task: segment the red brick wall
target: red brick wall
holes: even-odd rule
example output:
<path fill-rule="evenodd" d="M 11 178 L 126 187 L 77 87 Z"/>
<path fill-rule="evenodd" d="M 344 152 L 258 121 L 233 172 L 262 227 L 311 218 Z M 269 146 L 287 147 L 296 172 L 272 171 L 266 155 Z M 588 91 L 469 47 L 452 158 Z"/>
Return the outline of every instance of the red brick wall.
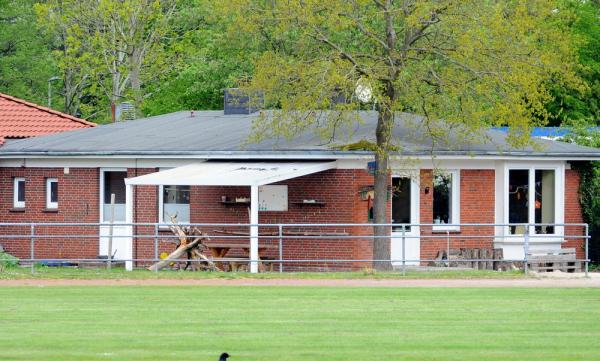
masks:
<path fill-rule="evenodd" d="M 0 214 L 2 222 L 95 223 L 99 222 L 99 168 L 70 168 L 70 175 L 65 175 L 62 168 L 0 168 Z M 294 179 L 280 183 L 289 185 L 289 210 L 285 212 L 259 212 L 260 223 L 367 223 L 368 202 L 360 200 L 359 191 L 361 186 L 372 184 L 372 177 L 362 170 L 331 170 L 325 172 Z M 249 187 L 192 187 L 190 196 L 192 223 L 249 223 L 247 206 L 226 206 L 221 203 L 222 194 L 231 198 L 249 195 Z M 36 241 L 36 258 L 96 258 L 98 254 L 98 227 L 46 227 L 38 226 L 35 232 L 39 235 L 74 235 L 89 234 L 91 237 L 65 238 L 41 238 Z M 289 239 L 284 241 L 284 258 L 322 259 L 327 258 L 352 259 L 370 257 L 371 248 L 367 239 Z M 134 189 L 134 221 L 152 223 L 158 221 L 158 194 L 156 186 L 139 186 Z M 1 239 L 0 243 L 9 252 L 21 258 L 28 258 L 30 254 L 29 226 L 17 227 L 0 227 L 0 235 L 19 234 L 24 238 Z M 134 258 L 154 258 L 154 226 L 137 226 L 134 233 L 147 236 L 134 239 Z M 26 177 L 26 206 L 24 211 L 12 211 L 13 177 Z M 59 188 L 59 206 L 57 211 L 45 211 L 45 178 L 58 178 Z M 328 232 L 364 235 L 370 234 L 370 227 L 327 227 Z M 128 169 L 128 178 L 155 172 L 154 168 L 142 169 Z M 292 204 L 305 199 L 316 199 L 326 204 L 322 207 Z M 159 252 L 172 250 L 174 246 L 161 238 Z M 338 266 L 334 264 L 319 263 L 310 265 L 325 268 Z M 260 239 L 261 242 L 277 243 L 276 240 Z M 246 231 L 247 227 L 237 227 L 236 231 Z M 170 236 L 170 232 L 160 232 L 160 236 Z M 215 227 L 209 227 L 208 231 L 212 235 Z M 277 230 L 272 228 L 260 230 L 265 232 Z M 273 251 L 273 257 L 277 256 L 277 251 Z"/>
<path fill-rule="evenodd" d="M 580 176 L 576 170 L 565 170 L 565 200 L 564 219 L 565 223 L 584 223 L 578 192 L 579 188 Z M 585 231 L 583 227 L 573 227 L 565 227 L 566 242 L 562 246 L 562 248 L 568 248 L 572 247 L 576 249 L 578 259 L 583 259 L 585 256 L 585 252 L 584 248 L 585 242 L 582 238 L 569 238 L 568 235 L 584 235 Z"/>
<path fill-rule="evenodd" d="M 495 170 L 471 170 L 465 169 L 460 171 L 460 223 L 495 223 Z M 459 232 L 450 232 L 450 248 L 493 248 L 493 239 L 485 236 L 493 235 L 493 227 L 462 226 Z M 420 205 L 420 223 L 433 223 L 433 170 L 421 170 Z M 439 251 L 448 248 L 448 239 L 445 232 L 432 232 L 432 226 L 424 227 L 420 228 L 423 236 L 432 236 L 436 238 L 423 238 L 421 244 L 421 259 L 434 259 Z M 428 186 L 429 193 L 424 192 Z"/>
<path fill-rule="evenodd" d="M 71 168 L 68 175 L 64 174 L 63 168 L 56 169 L 46 168 L 0 168 L 0 218 L 2 222 L 18 223 L 22 222 L 73 223 L 98 222 L 99 214 L 98 192 L 99 190 L 98 169 L 81 169 Z M 35 231 L 37 235 L 76 235 L 89 234 L 91 237 L 63 238 L 41 238 L 36 240 L 35 253 L 36 258 L 95 258 L 98 253 L 97 227 L 48 227 L 38 226 Z M 25 238 L 10 237 L 0 239 L 0 243 L 4 246 L 7 251 L 21 258 L 30 258 L 30 244 L 29 237 Z M 13 177 L 24 177 L 26 181 L 26 207 L 22 212 L 13 210 Z M 46 178 L 57 178 L 59 186 L 59 207 L 57 211 L 50 211 L 45 209 L 46 193 Z M 8 235 L 28 236 L 31 230 L 27 227 L 0 227 L 0 234 L 4 237 Z"/>
<path fill-rule="evenodd" d="M 288 185 L 288 212 L 259 212 L 259 223 L 367 223 L 367 201 L 360 201 L 359 190 L 361 186 L 372 184 L 372 177 L 362 170 L 331 170 L 289 180 L 277 184 Z M 249 187 L 192 187 L 190 197 L 192 223 L 249 223 L 248 207 L 241 205 L 223 205 L 220 197 L 225 196 L 231 199 L 238 197 L 249 197 Z M 359 257 L 370 257 L 370 246 L 362 239 L 341 239 L 333 237 L 324 239 L 285 239 L 283 246 L 283 259 L 355 259 Z M 358 235 L 369 234 L 365 227 L 329 227 L 312 229 L 313 231 L 334 232 Z M 350 264 L 339 265 L 323 263 L 306 263 L 285 267 L 297 269 L 315 268 L 324 269 L 333 267 L 340 268 L 348 268 Z M 300 202 L 304 199 L 315 199 L 320 202 L 325 202 L 323 206 L 294 204 L 294 202 Z M 228 230 L 246 232 L 248 227 L 227 227 Z M 260 232 L 276 232 L 277 228 L 262 227 Z M 263 239 L 258 242 L 277 244 L 277 239 Z M 268 256 L 278 258 L 277 250 L 273 250 Z M 214 227 L 205 230 L 213 235 Z M 296 231 L 301 230 L 286 227 L 285 230 Z M 226 241 L 215 236 L 215 240 Z M 302 231 L 309 230 L 303 227 Z"/>
<path fill-rule="evenodd" d="M 70 168 L 70 174 L 65 175 L 62 168 L 0 168 L 0 218 L 2 222 L 85 222 L 96 223 L 99 219 L 99 170 L 95 168 Z M 368 202 L 360 199 L 359 190 L 364 186 L 372 185 L 373 177 L 363 170 L 339 170 L 322 172 L 279 183 L 288 185 L 289 207 L 288 212 L 259 212 L 259 223 L 368 223 Z M 331 232 L 340 232 L 366 238 L 350 239 L 288 239 L 284 241 L 284 258 L 320 259 L 324 258 L 355 259 L 370 259 L 372 255 L 371 227 L 340 227 L 326 228 Z M 249 187 L 192 187 L 190 196 L 192 223 L 248 223 L 248 209 L 244 206 L 226 206 L 221 203 L 221 196 L 232 198 L 249 195 Z M 461 223 L 494 223 L 494 170 L 461 170 Z M 36 241 L 36 258 L 95 258 L 98 254 L 97 227 L 80 228 L 68 227 L 52 228 L 39 226 L 35 233 L 47 235 L 91 235 L 74 239 L 62 238 L 43 238 Z M 155 186 L 138 186 L 134 191 L 134 221 L 152 223 L 158 221 L 158 192 Z M 575 171 L 567 170 L 565 181 L 565 223 L 583 222 L 577 194 L 579 176 Z M 0 243 L 10 252 L 21 258 L 29 258 L 29 226 L 17 227 L 0 227 L 0 236 L 19 234 L 25 238 L 1 238 Z M 432 223 L 432 170 L 421 170 L 420 195 L 420 222 Z M 455 235 L 482 236 L 474 238 L 459 238 L 452 241 L 451 248 L 470 247 L 492 247 L 492 239 L 483 237 L 484 229 L 465 226 Z M 134 258 L 154 258 L 154 227 L 138 226 L 134 233 L 148 235 L 134 240 Z M 53 212 L 45 210 L 45 178 L 58 178 L 59 186 L 59 209 Z M 26 209 L 18 212 L 12 210 L 14 177 L 26 177 Z M 424 238 L 421 247 L 421 258 L 434 258 L 439 250 L 446 248 L 446 238 Z M 303 199 L 314 199 L 326 203 L 323 207 L 292 204 Z M 579 257 L 583 257 L 582 240 L 569 239 L 564 247 L 577 247 Z M 127 170 L 129 177 L 155 172 L 155 168 Z M 159 252 L 173 250 L 173 245 L 161 240 Z M 322 269 L 340 265 L 322 263 L 309 265 Z M 422 235 L 432 235 L 431 227 L 422 227 Z M 355 262 L 346 266 L 364 267 L 370 264 Z M 213 235 L 215 226 L 205 230 Z M 265 227 L 261 232 L 277 231 Z M 237 227 L 236 231 L 246 231 L 245 227 Z M 278 242 L 262 238 L 260 242 Z M 277 251 L 273 250 L 270 256 L 277 257 Z M 161 236 L 169 236 L 170 232 L 161 232 Z M 425 187 L 430 187 L 430 192 L 425 195 Z M 571 234 L 582 230 L 566 230 Z M 308 267 L 308 263 L 295 268 Z M 493 233 L 491 227 L 487 231 Z"/>

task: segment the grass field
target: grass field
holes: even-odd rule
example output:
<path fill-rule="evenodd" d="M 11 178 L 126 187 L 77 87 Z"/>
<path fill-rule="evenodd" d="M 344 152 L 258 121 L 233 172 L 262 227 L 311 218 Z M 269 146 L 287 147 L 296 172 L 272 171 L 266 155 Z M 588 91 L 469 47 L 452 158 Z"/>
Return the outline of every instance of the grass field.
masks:
<path fill-rule="evenodd" d="M 600 289 L 494 289 L 374 288 L 248 287 L 163 287 L 149 286 L 127 287 L 6 287 L 0 288 L 0 360 L 70 360 L 216 360 L 223 350 L 233 355 L 230 361 L 263 360 L 545 360 L 599 360 L 600 354 Z"/>
<path fill-rule="evenodd" d="M 499 272 L 484 270 L 455 270 L 441 269 L 437 271 L 420 271 L 408 270 L 404 276 L 400 271 L 393 272 L 379 272 L 367 271 L 345 272 L 304 272 L 264 273 L 252 274 L 245 272 L 234 273 L 228 272 L 196 272 L 168 271 L 152 272 L 145 270 L 126 271 L 121 268 L 115 268 L 111 270 L 100 269 L 57 268 L 53 267 L 37 267 L 32 275 L 30 268 L 10 268 L 0 273 L 0 280 L 5 279 L 204 279 L 208 278 L 231 279 L 249 278 L 258 279 L 432 279 L 514 279 L 526 277 L 522 271 Z"/>

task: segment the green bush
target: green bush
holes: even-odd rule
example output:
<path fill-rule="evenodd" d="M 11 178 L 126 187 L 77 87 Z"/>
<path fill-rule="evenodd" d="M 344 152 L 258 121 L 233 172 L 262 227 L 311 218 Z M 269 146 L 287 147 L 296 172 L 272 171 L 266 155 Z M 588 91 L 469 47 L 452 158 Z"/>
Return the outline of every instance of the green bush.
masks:
<path fill-rule="evenodd" d="M 0 271 L 4 270 L 6 268 L 12 268 L 17 267 L 19 260 L 18 258 L 8 253 L 2 252 L 0 252 Z"/>

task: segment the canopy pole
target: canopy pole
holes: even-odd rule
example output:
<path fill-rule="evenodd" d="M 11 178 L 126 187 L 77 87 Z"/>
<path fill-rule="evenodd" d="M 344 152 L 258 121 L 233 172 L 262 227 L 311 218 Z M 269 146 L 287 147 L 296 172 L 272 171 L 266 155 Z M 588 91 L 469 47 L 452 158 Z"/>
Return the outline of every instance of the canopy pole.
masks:
<path fill-rule="evenodd" d="M 126 242 L 128 243 L 126 247 L 125 257 L 127 260 L 125 263 L 125 267 L 127 271 L 133 271 L 133 263 L 131 260 L 133 257 L 133 199 L 133 185 L 126 182 L 125 197 L 126 206 L 125 215 L 127 233 L 126 234 Z"/>
<path fill-rule="evenodd" d="M 259 259 L 258 254 L 258 212 L 258 185 L 252 185 L 251 188 L 250 220 L 250 262 L 250 273 L 258 273 L 258 263 Z"/>

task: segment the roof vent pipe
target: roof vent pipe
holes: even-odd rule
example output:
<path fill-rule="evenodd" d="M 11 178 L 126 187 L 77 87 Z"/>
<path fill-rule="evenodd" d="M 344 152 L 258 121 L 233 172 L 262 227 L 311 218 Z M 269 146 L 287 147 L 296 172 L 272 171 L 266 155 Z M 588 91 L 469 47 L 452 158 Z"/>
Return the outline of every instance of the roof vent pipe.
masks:
<path fill-rule="evenodd" d="M 257 92 L 249 93 L 237 88 L 229 88 L 224 91 L 224 115 L 239 114 L 251 114 L 258 111 L 263 106 L 264 98 L 262 92 Z"/>

